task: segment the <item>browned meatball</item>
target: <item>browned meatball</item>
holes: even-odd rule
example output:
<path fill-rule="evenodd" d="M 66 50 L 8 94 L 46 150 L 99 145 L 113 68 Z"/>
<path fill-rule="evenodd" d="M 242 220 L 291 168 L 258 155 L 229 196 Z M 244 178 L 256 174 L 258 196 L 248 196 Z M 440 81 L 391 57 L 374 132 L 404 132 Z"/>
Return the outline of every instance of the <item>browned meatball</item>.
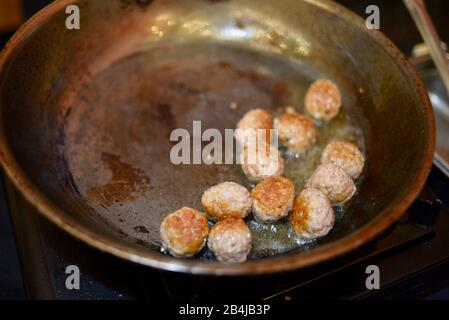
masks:
<path fill-rule="evenodd" d="M 267 148 L 245 148 L 240 157 L 243 172 L 250 181 L 257 182 L 271 176 L 278 176 L 283 174 L 285 168 L 284 161 L 278 149 L 271 145 Z"/>
<path fill-rule="evenodd" d="M 305 97 L 305 109 L 310 115 L 316 119 L 329 121 L 330 120 L 337 116 L 340 110 L 342 102 L 341 95 L 337 87 L 331 82 L 327 80 L 318 80 L 312 84 L 308 90 Z"/>
<path fill-rule="evenodd" d="M 335 221 L 335 214 L 329 199 L 319 190 L 312 188 L 305 188 L 298 196 L 295 200 L 292 213 L 290 219 L 292 225 L 295 232 L 300 236 L 307 239 L 314 239 L 322 237 L 328 234 L 333 228 Z"/>
<path fill-rule="evenodd" d="M 333 204 L 342 204 L 350 200 L 354 195 L 356 191 L 356 187 L 350 176 L 341 168 L 333 164 L 325 164 L 319 166 L 315 171 L 307 183 L 307 187 L 313 187 L 323 192 Z"/>
<path fill-rule="evenodd" d="M 217 222 L 212 228 L 208 240 L 208 247 L 214 254 L 218 261 L 230 263 L 242 263 L 246 260 L 252 246 L 252 236 L 250 230 L 242 219 L 230 218 Z"/>
<path fill-rule="evenodd" d="M 291 111 L 288 112 L 275 119 L 273 128 L 278 129 L 279 139 L 281 143 L 285 143 L 287 146 L 289 151 L 294 152 L 304 152 L 311 148 L 316 143 L 317 137 L 316 129 L 312 121 L 307 117 Z"/>
<path fill-rule="evenodd" d="M 321 163 L 324 164 L 332 163 L 342 168 L 351 178 L 356 179 L 359 177 L 363 170 L 365 161 L 364 157 L 360 150 L 353 144 L 349 142 L 345 141 L 333 141 L 327 145 L 322 154 Z"/>
<path fill-rule="evenodd" d="M 232 182 L 224 182 L 210 188 L 203 193 L 202 200 L 202 205 L 209 216 L 216 220 L 219 220 L 231 217 L 240 218 L 244 218 L 251 212 L 252 202 L 251 196 L 248 190 L 239 184 Z"/>
<path fill-rule="evenodd" d="M 167 250 L 171 254 L 176 257 L 191 257 L 200 251 L 204 247 L 209 232 L 208 223 L 205 214 L 194 209 L 188 208 L 185 207 L 167 216 L 161 223 L 160 232 L 163 250 Z"/>
<path fill-rule="evenodd" d="M 249 142 L 244 139 L 249 137 L 253 135 L 256 142 L 257 137 L 257 130 L 260 129 L 265 130 L 266 136 L 266 141 L 269 145 L 270 141 L 270 131 L 273 125 L 273 120 L 272 115 L 268 112 L 262 109 L 254 109 L 245 114 L 242 118 L 237 125 L 237 129 L 244 130 L 251 129 L 255 131 L 249 131 L 245 137 L 245 132 L 237 131 L 235 136 L 238 143 L 245 145 Z"/>
<path fill-rule="evenodd" d="M 293 204 L 295 189 L 293 183 L 285 177 L 278 176 L 274 177 L 270 177 L 257 184 L 256 187 L 252 190 L 253 206 L 253 214 L 257 220 L 267 223 L 279 220 L 287 216 L 292 208 Z"/>

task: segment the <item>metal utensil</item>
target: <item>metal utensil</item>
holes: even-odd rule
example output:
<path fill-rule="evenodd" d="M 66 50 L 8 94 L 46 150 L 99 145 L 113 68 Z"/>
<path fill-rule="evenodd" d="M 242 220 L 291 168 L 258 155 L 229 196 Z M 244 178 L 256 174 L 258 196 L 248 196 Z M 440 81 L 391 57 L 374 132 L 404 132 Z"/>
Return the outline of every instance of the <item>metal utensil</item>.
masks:
<path fill-rule="evenodd" d="M 449 177 L 449 153 L 447 144 L 449 133 L 449 107 L 447 98 L 449 93 L 449 74 L 448 55 L 442 43 L 426 8 L 424 0 L 403 0 L 420 32 L 426 44 L 426 51 L 428 51 L 439 76 L 438 76 L 433 68 L 429 68 L 425 54 L 411 59 L 412 63 L 417 67 L 423 78 L 429 91 L 435 114 L 437 127 L 436 152 L 434 162 L 437 167 Z"/>
<path fill-rule="evenodd" d="M 446 57 L 446 53 L 442 47 L 440 39 L 427 10 L 424 0 L 403 0 L 422 36 L 427 45 L 433 60 L 437 68 L 448 93 L 449 93 L 449 70 L 448 61 Z"/>

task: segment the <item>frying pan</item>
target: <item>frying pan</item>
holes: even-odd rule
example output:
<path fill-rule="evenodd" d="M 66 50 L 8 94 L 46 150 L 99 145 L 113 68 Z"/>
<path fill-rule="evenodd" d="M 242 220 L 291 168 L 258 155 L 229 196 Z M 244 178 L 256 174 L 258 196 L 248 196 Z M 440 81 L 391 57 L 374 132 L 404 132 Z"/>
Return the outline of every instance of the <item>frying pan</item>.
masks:
<path fill-rule="evenodd" d="M 433 115 L 426 91 L 412 68 L 396 47 L 378 31 L 366 29 L 364 21 L 334 2 L 309 0 L 227 0 L 140 1 L 124 0 L 59 0 L 44 9 L 24 25 L 9 42 L 0 56 L 0 158 L 4 170 L 16 187 L 41 213 L 67 232 L 96 248 L 137 263 L 165 270 L 197 274 L 226 275 L 265 274 L 302 268 L 336 257 L 367 243 L 396 222 L 421 190 L 431 167 L 435 141 Z M 246 263 L 235 265 L 217 263 L 206 251 L 197 259 L 176 259 L 161 253 L 158 241 L 158 227 L 163 216 L 183 206 L 200 207 L 200 195 L 207 187 L 219 182 L 229 180 L 247 184 L 238 167 L 227 165 L 205 165 L 175 166 L 170 161 L 170 132 L 177 127 L 190 129 L 194 120 L 201 120 L 204 128 L 231 129 L 245 112 L 256 106 L 262 106 L 276 113 L 280 106 L 291 104 L 303 109 L 301 100 L 309 83 L 320 77 L 332 79 L 342 91 L 344 108 L 341 118 L 348 119 L 359 128 L 368 161 L 355 198 L 347 207 L 330 235 L 314 243 L 287 248 L 281 234 L 266 232 L 254 239 L 260 244 L 279 244 L 257 251 Z M 81 13 L 81 29 L 66 29 L 66 6 L 76 3 Z M 306 177 L 299 174 L 294 177 L 298 189 Z"/>

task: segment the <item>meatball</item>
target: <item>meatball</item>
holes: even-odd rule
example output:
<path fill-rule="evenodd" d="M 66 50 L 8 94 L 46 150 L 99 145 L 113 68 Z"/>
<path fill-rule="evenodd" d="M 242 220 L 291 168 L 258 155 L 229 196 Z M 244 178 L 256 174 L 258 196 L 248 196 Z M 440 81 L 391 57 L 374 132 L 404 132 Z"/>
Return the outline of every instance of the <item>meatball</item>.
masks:
<path fill-rule="evenodd" d="M 175 257 L 191 257 L 200 251 L 205 245 L 209 231 L 208 222 L 205 216 L 205 214 L 194 209 L 188 208 L 185 207 L 165 217 L 161 224 L 160 230 L 160 234 L 162 242 L 162 246 L 163 250 L 166 250 Z"/>
<path fill-rule="evenodd" d="M 312 84 L 308 90 L 305 97 L 305 108 L 308 113 L 313 117 L 318 120 L 324 120 L 328 121 L 332 119 L 337 116 L 341 107 L 342 102 L 341 95 L 337 87 L 331 82 L 327 80 L 318 80 Z"/>
<path fill-rule="evenodd" d="M 242 146 L 247 144 L 251 139 L 250 138 L 255 134 L 254 141 L 256 141 L 258 134 L 256 130 L 261 129 L 266 131 L 266 142 L 270 144 L 270 130 L 272 129 L 273 121 L 272 115 L 268 112 L 262 109 L 254 109 L 245 114 L 239 122 L 238 121 L 237 128 L 238 130 L 235 135 L 237 142 L 241 144 Z M 252 129 L 255 131 L 243 132 L 248 129 Z M 245 140 L 249 138 L 250 140 Z"/>
<path fill-rule="evenodd" d="M 317 137 L 316 129 L 312 121 L 307 117 L 291 111 L 282 115 L 274 120 L 274 128 L 278 129 L 279 139 L 281 143 L 285 143 L 287 146 L 289 151 L 294 152 L 304 152 L 311 148 L 316 143 Z"/>
<path fill-rule="evenodd" d="M 323 164 L 317 168 L 307 183 L 307 187 L 313 187 L 323 192 L 330 200 L 334 204 L 342 204 L 350 200 L 354 195 L 356 191 L 356 187 L 350 176 L 341 168 L 333 164 Z"/>
<path fill-rule="evenodd" d="M 257 184 L 255 188 L 253 189 L 251 194 L 253 199 L 253 214 L 257 220 L 267 223 L 279 220 L 287 216 L 292 209 L 295 191 L 294 185 L 289 179 L 279 176 L 274 177 L 270 177 Z"/>
<path fill-rule="evenodd" d="M 234 218 L 230 218 L 217 222 L 212 228 L 208 240 L 208 247 L 214 254 L 219 261 L 231 263 L 242 263 L 246 260 L 252 246 L 252 236 L 250 230 L 242 219 Z"/>
<path fill-rule="evenodd" d="M 335 221 L 335 213 L 329 200 L 323 192 L 313 188 L 305 188 L 298 196 L 295 200 L 292 213 L 290 217 L 290 220 L 294 230 L 299 236 L 309 239 L 314 239 L 322 237 L 328 234 L 333 228 Z"/>
<path fill-rule="evenodd" d="M 363 155 L 359 149 L 353 144 L 346 141 L 335 141 L 328 144 L 324 150 L 321 159 L 321 163 L 324 164 L 332 163 L 342 168 L 351 178 L 356 179 L 358 178 L 363 170 L 365 160 Z"/>
<path fill-rule="evenodd" d="M 216 220 L 224 219 L 229 217 L 244 218 L 251 212 L 252 204 L 251 196 L 248 190 L 239 184 L 232 182 L 224 182 L 210 188 L 203 193 L 202 200 L 202 204 L 205 210 L 210 217 Z"/>
<path fill-rule="evenodd" d="M 273 176 L 278 176 L 283 174 L 285 166 L 284 161 L 278 149 L 271 145 L 267 148 L 244 148 L 244 149 L 240 156 L 240 161 L 242 165 L 242 169 L 247 178 L 251 181 L 256 182 L 260 181 L 268 177 Z M 254 150 L 260 150 L 257 152 Z"/>

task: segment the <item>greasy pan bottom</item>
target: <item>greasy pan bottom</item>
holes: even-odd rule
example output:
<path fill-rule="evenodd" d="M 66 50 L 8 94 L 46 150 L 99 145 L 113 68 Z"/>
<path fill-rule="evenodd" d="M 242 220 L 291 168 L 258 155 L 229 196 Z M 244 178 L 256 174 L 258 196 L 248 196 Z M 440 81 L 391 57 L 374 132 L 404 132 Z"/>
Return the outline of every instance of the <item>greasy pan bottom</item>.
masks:
<path fill-rule="evenodd" d="M 267 56 L 257 52 L 216 44 L 165 47 L 125 58 L 95 77 L 79 90 L 78 98 L 69 110 L 64 123 L 65 158 L 77 189 L 83 199 L 106 223 L 139 243 L 157 248 L 159 244 L 159 225 L 164 216 L 184 206 L 201 209 L 200 198 L 205 189 L 221 182 L 232 181 L 245 185 L 249 190 L 253 187 L 243 175 L 239 165 L 172 165 L 169 156 L 174 143 L 169 141 L 171 132 L 178 128 L 187 128 L 193 138 L 192 127 L 193 121 L 201 121 L 203 131 L 211 128 L 220 129 L 224 138 L 224 130 L 234 128 L 245 112 L 257 107 L 263 107 L 274 114 L 282 112 L 287 105 L 294 105 L 301 111 L 303 97 L 308 86 L 317 76 L 326 78 L 324 74 L 310 66 L 284 59 L 280 56 Z M 302 189 L 304 182 L 318 165 L 323 148 L 331 139 L 344 139 L 354 142 L 364 149 L 363 130 L 355 125 L 364 121 L 357 119 L 356 106 L 358 101 L 353 105 L 346 105 L 339 117 L 330 123 L 317 123 L 319 130 L 319 141 L 313 149 L 299 158 L 285 155 L 287 162 L 286 175 L 294 181 L 298 192 Z M 251 219 L 250 226 L 253 232 L 253 249 L 250 257 L 254 259 L 290 251 L 298 248 L 309 249 L 317 243 L 306 243 L 295 236 L 287 219 L 273 225 L 263 225 Z M 339 220 L 344 219 L 346 223 L 337 223 L 337 228 L 352 228 L 348 223 L 354 213 L 346 208 L 338 208 Z M 203 258 L 211 256 L 204 250 Z"/>

